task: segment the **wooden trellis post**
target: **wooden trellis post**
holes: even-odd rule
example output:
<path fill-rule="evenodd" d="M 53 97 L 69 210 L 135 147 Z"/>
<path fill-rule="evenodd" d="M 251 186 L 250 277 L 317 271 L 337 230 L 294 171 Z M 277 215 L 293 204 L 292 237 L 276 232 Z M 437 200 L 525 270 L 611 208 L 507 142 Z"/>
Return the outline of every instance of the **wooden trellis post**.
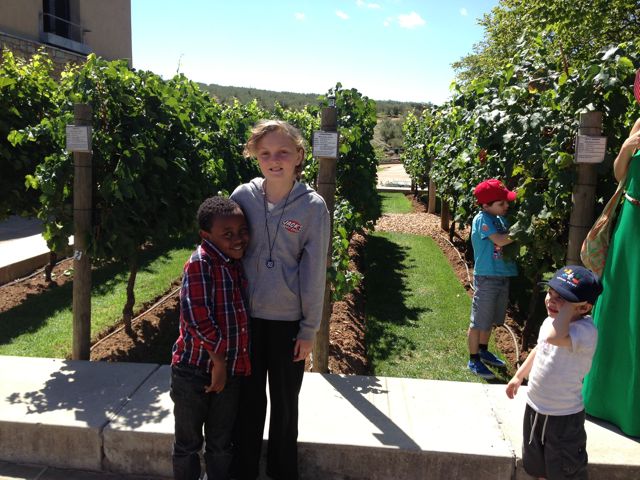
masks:
<path fill-rule="evenodd" d="M 333 98 L 329 97 L 330 106 L 322 109 L 321 116 L 321 131 L 314 134 L 314 154 L 318 159 L 319 167 L 317 185 L 317 191 L 324 199 L 330 215 L 331 227 L 331 233 L 333 229 L 333 216 L 335 201 L 337 158 L 338 154 L 337 149 L 337 112 Z M 329 326 L 332 307 L 331 302 L 331 290 L 329 281 L 327 280 L 325 291 L 322 318 L 320 328 L 315 338 L 313 353 L 313 372 L 328 373 L 329 343 Z M 332 248 L 330 243 L 327 255 L 327 267 L 331 265 L 332 255 Z M 320 145 L 321 140 L 324 145 Z"/>
<path fill-rule="evenodd" d="M 89 360 L 90 354 L 91 306 L 91 262 L 87 251 L 91 228 L 92 214 L 92 176 L 91 127 L 92 111 L 90 105 L 77 103 L 74 107 L 74 126 L 67 126 L 67 151 L 73 151 L 74 171 L 73 201 L 74 207 L 74 257 L 73 298 L 72 302 L 73 314 L 73 335 L 72 360 Z"/>
<path fill-rule="evenodd" d="M 436 188 L 435 183 L 430 177 L 429 181 L 428 192 L 428 213 L 433 214 L 435 214 L 436 210 Z"/>
<path fill-rule="evenodd" d="M 440 218 L 441 224 L 441 229 L 448 232 L 450 227 L 450 212 L 448 203 L 441 197 L 441 214 Z"/>
<path fill-rule="evenodd" d="M 581 265 L 580 252 L 582 244 L 594 221 L 595 196 L 597 183 L 597 163 L 577 163 L 577 179 L 572 194 L 572 208 L 569 223 L 569 234 L 567 256 L 566 262 L 570 265 Z M 579 135 L 591 137 L 601 137 L 602 131 L 602 112 L 590 112 L 580 114 Z"/>

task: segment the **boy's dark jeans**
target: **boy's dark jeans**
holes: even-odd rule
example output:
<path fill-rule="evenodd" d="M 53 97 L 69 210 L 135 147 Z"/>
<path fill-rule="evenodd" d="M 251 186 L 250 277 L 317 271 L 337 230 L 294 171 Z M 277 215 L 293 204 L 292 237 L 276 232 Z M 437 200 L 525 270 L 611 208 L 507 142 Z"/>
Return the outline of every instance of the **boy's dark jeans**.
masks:
<path fill-rule="evenodd" d="M 238 408 L 241 378 L 228 376 L 224 391 L 217 393 L 205 393 L 205 387 L 211 383 L 211 376 L 198 367 L 187 365 L 172 365 L 170 396 L 174 403 L 175 437 L 173 448 L 173 471 L 175 480 L 198 480 L 201 473 L 199 455 L 205 438 L 206 440 L 204 456 L 208 480 L 228 479 L 229 475 L 228 471 L 232 456 L 231 449 L 231 435 Z"/>

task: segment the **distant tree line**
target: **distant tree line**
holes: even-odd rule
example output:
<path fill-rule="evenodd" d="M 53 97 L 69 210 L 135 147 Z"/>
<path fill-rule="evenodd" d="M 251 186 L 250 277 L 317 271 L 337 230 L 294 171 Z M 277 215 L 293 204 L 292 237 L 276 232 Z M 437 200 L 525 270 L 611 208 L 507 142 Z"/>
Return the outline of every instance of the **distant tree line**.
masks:
<path fill-rule="evenodd" d="M 233 102 L 234 98 L 244 105 L 255 99 L 262 108 L 272 111 L 277 103 L 282 107 L 288 109 L 300 109 L 308 105 L 319 105 L 321 95 L 312 93 L 308 94 L 289 92 L 279 92 L 260 89 L 199 83 L 201 88 L 222 103 L 228 104 Z M 410 111 L 420 113 L 426 108 L 431 107 L 430 103 L 406 102 L 388 100 L 383 101 L 375 100 L 377 115 L 390 116 L 403 116 Z"/>

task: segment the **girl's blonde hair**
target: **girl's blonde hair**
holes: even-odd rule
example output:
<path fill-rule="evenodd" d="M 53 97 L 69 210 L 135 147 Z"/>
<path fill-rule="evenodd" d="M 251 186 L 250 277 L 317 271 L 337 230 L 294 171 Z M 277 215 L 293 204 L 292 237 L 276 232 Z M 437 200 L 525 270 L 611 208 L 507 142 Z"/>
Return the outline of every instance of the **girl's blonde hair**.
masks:
<path fill-rule="evenodd" d="M 243 151 L 243 155 L 248 158 L 257 156 L 257 146 L 261 139 L 266 135 L 273 132 L 281 132 L 289 136 L 295 145 L 297 150 L 302 152 L 302 159 L 299 165 L 297 165 L 295 170 L 298 180 L 304 168 L 305 153 L 306 154 L 304 138 L 298 129 L 287 122 L 279 120 L 259 120 L 251 131 L 251 135 L 246 144 Z"/>

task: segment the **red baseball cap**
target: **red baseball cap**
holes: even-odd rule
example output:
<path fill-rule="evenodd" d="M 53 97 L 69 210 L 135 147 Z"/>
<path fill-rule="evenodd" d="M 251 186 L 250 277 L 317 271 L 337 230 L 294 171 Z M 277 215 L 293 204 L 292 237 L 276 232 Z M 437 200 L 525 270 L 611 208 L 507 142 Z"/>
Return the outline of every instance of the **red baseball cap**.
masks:
<path fill-rule="evenodd" d="M 474 190 L 474 194 L 479 204 L 488 204 L 492 202 L 501 200 L 514 201 L 516 198 L 516 192 L 508 190 L 501 181 L 494 179 L 488 179 L 478 184 Z"/>

